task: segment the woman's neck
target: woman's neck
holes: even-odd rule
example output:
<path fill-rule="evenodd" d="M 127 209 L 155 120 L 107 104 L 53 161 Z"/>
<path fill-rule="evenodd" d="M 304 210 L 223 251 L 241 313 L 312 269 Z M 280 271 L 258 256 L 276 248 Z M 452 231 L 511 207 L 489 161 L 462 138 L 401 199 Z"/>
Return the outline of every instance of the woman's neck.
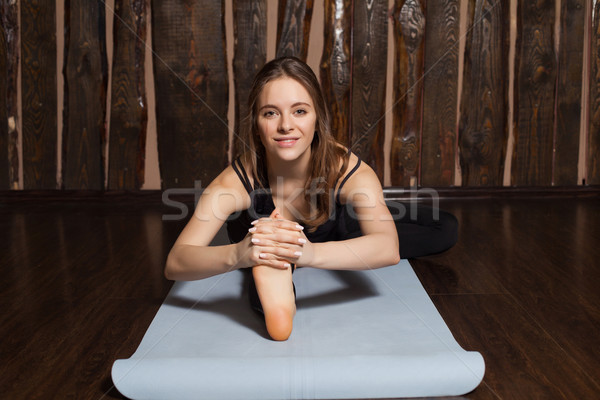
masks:
<path fill-rule="evenodd" d="M 294 181 L 305 182 L 308 177 L 309 166 L 310 162 L 310 154 L 308 153 L 295 160 L 289 161 L 278 159 L 271 159 L 267 156 L 267 162 L 268 178 L 271 184 L 275 183 L 279 180 L 288 181 Z"/>

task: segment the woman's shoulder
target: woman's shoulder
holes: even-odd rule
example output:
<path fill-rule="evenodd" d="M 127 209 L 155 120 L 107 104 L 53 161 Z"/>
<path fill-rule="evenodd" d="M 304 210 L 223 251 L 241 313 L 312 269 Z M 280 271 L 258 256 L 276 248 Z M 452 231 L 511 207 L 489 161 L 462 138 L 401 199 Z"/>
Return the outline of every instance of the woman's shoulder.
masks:
<path fill-rule="evenodd" d="M 340 182 L 341 181 L 347 178 L 348 180 L 358 174 L 363 175 L 367 175 L 372 176 L 374 173 L 373 169 L 357 155 L 349 149 L 344 148 L 346 152 L 345 157 L 347 157 L 347 166 L 344 172 L 340 178 Z M 343 168 L 344 159 L 340 159 L 340 169 Z"/>
<path fill-rule="evenodd" d="M 375 172 L 368 163 L 364 162 L 360 157 L 352 152 L 349 153 L 348 165 L 344 173 L 340 178 L 340 183 L 338 187 L 341 202 L 345 203 L 349 193 L 354 193 L 358 190 L 375 188 L 377 190 L 381 190 L 381 185 Z"/>
<path fill-rule="evenodd" d="M 250 201 L 250 197 L 240 177 L 231 164 L 229 165 L 214 179 L 206 189 L 208 194 L 215 194 L 219 196 L 228 195 L 228 194 L 233 198 L 237 199 L 238 204 L 241 201 L 245 207 Z"/>

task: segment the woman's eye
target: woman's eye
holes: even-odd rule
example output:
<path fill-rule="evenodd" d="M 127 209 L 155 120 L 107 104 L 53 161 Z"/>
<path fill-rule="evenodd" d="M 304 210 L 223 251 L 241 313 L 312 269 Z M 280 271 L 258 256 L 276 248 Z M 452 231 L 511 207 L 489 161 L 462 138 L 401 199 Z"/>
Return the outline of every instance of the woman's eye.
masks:
<path fill-rule="evenodd" d="M 271 117 L 276 115 L 275 111 L 271 111 L 273 110 L 264 112 L 263 116 L 266 117 Z"/>
<path fill-rule="evenodd" d="M 299 109 L 294 112 L 297 114 L 306 114 L 307 112 L 307 111 L 303 109 Z"/>

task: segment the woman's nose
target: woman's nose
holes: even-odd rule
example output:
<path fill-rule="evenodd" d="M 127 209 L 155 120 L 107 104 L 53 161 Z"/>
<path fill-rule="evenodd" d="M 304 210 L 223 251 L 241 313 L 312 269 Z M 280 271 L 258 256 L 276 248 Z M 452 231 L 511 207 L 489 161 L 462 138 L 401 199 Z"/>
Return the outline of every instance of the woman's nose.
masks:
<path fill-rule="evenodd" d="M 291 122 L 289 117 L 284 115 L 282 115 L 279 122 L 279 130 L 282 132 L 287 132 L 291 130 L 292 128 L 292 122 Z"/>

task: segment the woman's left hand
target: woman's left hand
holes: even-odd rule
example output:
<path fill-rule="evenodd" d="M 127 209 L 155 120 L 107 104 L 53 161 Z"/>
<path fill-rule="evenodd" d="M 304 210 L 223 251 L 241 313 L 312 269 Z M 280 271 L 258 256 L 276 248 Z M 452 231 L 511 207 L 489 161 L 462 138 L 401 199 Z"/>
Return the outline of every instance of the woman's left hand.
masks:
<path fill-rule="evenodd" d="M 304 233 L 301 226 L 296 222 L 284 219 L 281 216 L 276 210 L 269 218 L 262 218 L 253 222 L 253 226 L 249 231 L 252 235 L 252 242 L 260 246 L 262 250 L 262 258 L 266 260 L 286 260 L 291 263 L 298 264 L 303 264 L 303 260 L 306 260 L 311 252 L 311 246 Z M 284 258 L 281 254 L 285 254 Z"/>

